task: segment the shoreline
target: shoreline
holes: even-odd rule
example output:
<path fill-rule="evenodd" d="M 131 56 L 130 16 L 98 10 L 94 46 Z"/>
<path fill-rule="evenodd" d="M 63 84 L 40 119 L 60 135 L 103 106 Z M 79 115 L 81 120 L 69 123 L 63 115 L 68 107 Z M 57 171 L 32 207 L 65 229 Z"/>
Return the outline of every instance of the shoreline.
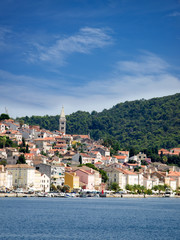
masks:
<path fill-rule="evenodd" d="M 141 194 L 107 194 L 105 198 L 164 198 L 164 196 L 162 195 L 145 195 L 145 196 Z M 35 194 L 31 194 L 19 193 L 0 193 L 0 198 L 8 197 L 12 198 L 10 197 L 39 197 Z M 180 196 L 176 195 L 172 197 L 166 197 L 169 198 L 180 198 Z M 64 197 L 60 197 L 58 198 L 62 198 Z M 92 197 L 88 197 L 86 198 L 90 198 Z M 102 198 L 101 196 L 100 198 Z"/>

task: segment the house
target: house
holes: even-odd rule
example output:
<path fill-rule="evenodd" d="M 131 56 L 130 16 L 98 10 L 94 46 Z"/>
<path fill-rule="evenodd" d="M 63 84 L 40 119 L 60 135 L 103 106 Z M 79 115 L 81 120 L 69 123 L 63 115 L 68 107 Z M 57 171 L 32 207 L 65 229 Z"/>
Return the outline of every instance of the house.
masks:
<path fill-rule="evenodd" d="M 6 133 L 10 139 L 16 141 L 18 145 L 21 141 L 22 143 L 22 135 L 19 131 L 10 129 L 5 131 L 7 132 Z"/>
<path fill-rule="evenodd" d="M 5 159 L 7 159 L 7 155 L 6 150 L 5 148 L 1 149 L 0 150 L 0 160 Z"/>
<path fill-rule="evenodd" d="M 7 119 L 2 121 L 5 125 L 7 125 L 9 129 L 14 130 L 18 130 L 20 128 L 20 124 L 11 119 Z"/>
<path fill-rule="evenodd" d="M 36 170 L 37 170 L 42 174 L 46 174 L 49 178 L 50 180 L 51 178 L 51 165 L 42 163 L 38 163 L 40 164 L 35 164 L 34 166 Z"/>
<path fill-rule="evenodd" d="M 41 175 L 42 175 L 39 171 L 35 170 L 35 178 L 34 185 L 32 189 L 35 191 L 43 191 L 43 189 L 41 185 Z"/>
<path fill-rule="evenodd" d="M 59 184 L 59 186 L 63 186 L 64 185 L 65 169 L 65 165 L 62 163 L 58 163 L 60 164 L 51 165 L 51 183 L 57 187 Z"/>
<path fill-rule="evenodd" d="M 165 184 L 169 186 L 174 190 L 176 190 L 180 185 L 179 186 L 180 182 L 180 172 L 171 172 L 171 170 L 168 174 L 168 172 L 164 172 L 156 171 L 152 173 L 151 172 L 151 176 L 155 176 L 159 178 L 159 184 Z"/>
<path fill-rule="evenodd" d="M 91 161 L 92 164 L 96 164 L 94 163 L 101 161 L 102 157 L 100 152 L 98 151 L 92 151 L 88 154 L 93 158 Z"/>
<path fill-rule="evenodd" d="M 72 158 L 72 160 L 78 163 L 79 165 L 80 161 L 80 157 L 81 159 L 82 164 L 91 163 L 92 163 L 92 157 L 86 153 L 79 153 L 75 154 Z"/>
<path fill-rule="evenodd" d="M 49 192 L 50 190 L 50 178 L 45 174 L 41 174 L 41 181 L 40 185 L 43 192 Z"/>
<path fill-rule="evenodd" d="M 74 189 L 80 189 L 79 184 L 79 176 L 76 175 L 76 172 L 65 172 L 65 178 L 64 185 L 68 185 L 70 187 L 70 191 L 72 191 Z"/>
<path fill-rule="evenodd" d="M 110 152 L 109 148 L 105 147 L 101 145 L 96 145 L 93 149 L 93 151 L 97 151 L 101 153 L 101 155 L 105 157 L 109 157 L 110 156 Z"/>
<path fill-rule="evenodd" d="M 125 155 L 126 156 L 122 155 L 117 155 L 112 157 L 114 158 L 112 159 L 116 159 L 119 163 L 123 163 L 128 162 L 128 157 Z"/>
<path fill-rule="evenodd" d="M 79 176 L 79 180 L 81 184 L 83 189 L 94 190 L 95 190 L 95 178 L 94 174 L 93 169 L 90 168 L 90 171 L 85 170 L 82 168 L 75 170 L 76 175 Z"/>
<path fill-rule="evenodd" d="M 122 151 L 118 150 L 118 155 L 127 156 L 129 159 L 129 151 Z"/>
<path fill-rule="evenodd" d="M 132 185 L 136 184 L 139 185 L 143 186 L 143 177 L 141 173 L 137 173 L 127 170 L 120 168 L 108 168 L 110 169 L 106 169 L 107 174 L 109 178 L 108 182 L 110 185 L 113 181 L 114 182 L 118 183 L 120 188 L 124 190 L 127 184 Z"/>
<path fill-rule="evenodd" d="M 111 183 L 115 182 L 118 183 L 118 184 L 120 188 L 125 190 L 126 184 L 127 184 L 126 180 L 126 176 L 121 172 L 119 168 L 106 168 L 105 172 L 106 171 L 107 172 L 108 180 L 108 184 L 111 185 Z"/>
<path fill-rule="evenodd" d="M 6 190 L 5 189 L 5 188 L 10 189 L 12 188 L 12 173 L 11 173 L 6 169 L 5 168 L 3 165 L 0 165 L 0 189 Z"/>
<path fill-rule="evenodd" d="M 23 135 L 21 136 L 25 139 L 34 139 L 36 135 L 35 130 L 30 128 L 23 128 L 19 129 L 19 132 Z"/>
<path fill-rule="evenodd" d="M 8 147 L 10 148 L 6 148 L 7 158 L 6 162 L 7 160 L 7 165 L 15 165 L 17 162 L 19 155 L 20 155 L 17 149 L 15 148 L 14 148 Z"/>
<path fill-rule="evenodd" d="M 13 187 L 19 187 L 27 190 L 28 189 L 33 187 L 34 186 L 35 178 L 35 168 L 26 164 L 17 164 L 15 165 L 6 165 L 6 169 L 10 172 L 12 173 L 12 182 Z"/>
<path fill-rule="evenodd" d="M 101 160 L 103 163 L 103 165 L 108 165 L 112 163 L 112 157 L 108 156 L 110 157 L 106 157 L 102 156 L 101 159 Z M 116 161 L 117 161 L 117 160 L 116 159 Z"/>
<path fill-rule="evenodd" d="M 29 152 L 35 155 L 41 154 L 40 153 L 40 152 L 39 148 L 30 148 L 29 150 L 31 151 Z"/>
<path fill-rule="evenodd" d="M 169 155 L 171 153 L 167 150 L 162 148 L 162 150 L 161 148 L 158 152 L 158 155 Z"/>
<path fill-rule="evenodd" d="M 140 151 L 138 155 L 137 153 L 137 162 L 141 163 L 141 161 L 147 159 L 147 155 L 141 152 Z"/>
<path fill-rule="evenodd" d="M 6 128 L 5 129 L 5 124 L 4 124 L 0 122 L 0 133 L 1 133 L 5 132 Z"/>
<path fill-rule="evenodd" d="M 171 178 L 171 181 L 174 181 L 172 180 L 176 181 L 176 189 L 180 187 L 180 172 L 175 171 L 173 172 L 174 171 L 169 171 L 168 176 L 169 177 Z M 171 185 L 173 185 L 172 189 L 173 188 L 175 187 L 175 183 L 174 182 L 170 182 Z"/>
<path fill-rule="evenodd" d="M 174 149 L 170 149 L 170 154 L 173 155 L 179 155 L 180 153 L 180 148 L 172 148 Z"/>
<path fill-rule="evenodd" d="M 134 163 L 124 163 L 125 167 L 126 166 L 131 170 L 136 168 L 139 167 L 139 164 L 137 163 L 132 164 Z"/>
<path fill-rule="evenodd" d="M 140 173 L 127 170 L 123 169 L 120 169 L 121 172 L 126 176 L 126 180 L 127 184 L 131 185 L 135 185 L 135 184 L 143 186 L 143 175 Z"/>
<path fill-rule="evenodd" d="M 102 180 L 101 173 L 100 175 L 99 171 L 93 169 L 86 166 L 83 166 L 80 168 L 94 175 L 94 186 L 96 190 L 99 190 L 101 186 Z"/>
<path fill-rule="evenodd" d="M 159 185 L 159 178 L 155 176 L 153 176 L 152 178 L 150 174 L 145 174 L 143 178 L 143 184 L 146 189 L 151 189 L 155 186 Z"/>

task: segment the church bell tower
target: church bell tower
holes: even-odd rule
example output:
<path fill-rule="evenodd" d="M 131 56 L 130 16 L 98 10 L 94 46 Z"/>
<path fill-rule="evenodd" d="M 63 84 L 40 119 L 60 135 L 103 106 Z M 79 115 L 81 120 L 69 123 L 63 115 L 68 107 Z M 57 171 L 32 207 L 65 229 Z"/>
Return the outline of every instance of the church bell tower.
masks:
<path fill-rule="evenodd" d="M 66 133 L 66 119 L 64 111 L 64 107 L 62 107 L 62 108 L 59 120 L 59 130 L 64 136 Z"/>

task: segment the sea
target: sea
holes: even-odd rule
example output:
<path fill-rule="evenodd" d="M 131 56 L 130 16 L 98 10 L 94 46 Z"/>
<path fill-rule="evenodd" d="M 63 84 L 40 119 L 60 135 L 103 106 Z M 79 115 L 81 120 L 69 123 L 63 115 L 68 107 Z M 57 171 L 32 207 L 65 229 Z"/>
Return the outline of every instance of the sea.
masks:
<path fill-rule="evenodd" d="M 180 199 L 176 198 L 43 198 L 30 197 L 26 198 L 0 198 L 0 240 L 54 240 L 58 239 L 63 240 L 108 240 L 112 239 L 131 240 L 145 240 L 152 239 L 157 240 L 180 239 Z"/>

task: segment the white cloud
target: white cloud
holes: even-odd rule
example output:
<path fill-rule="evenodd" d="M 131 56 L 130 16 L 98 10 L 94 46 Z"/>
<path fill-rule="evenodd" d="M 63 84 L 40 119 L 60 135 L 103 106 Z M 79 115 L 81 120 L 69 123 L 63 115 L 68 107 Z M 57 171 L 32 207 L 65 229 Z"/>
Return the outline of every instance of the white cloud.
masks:
<path fill-rule="evenodd" d="M 169 66 L 164 60 L 154 54 L 150 53 L 146 53 L 146 54 L 139 57 L 136 60 L 132 61 L 119 61 L 118 63 L 117 70 L 133 74 L 139 74 L 137 75 L 144 74 L 158 74 L 163 72 L 167 70 Z"/>
<path fill-rule="evenodd" d="M 2 26 L 0 26 L 0 50 L 4 50 L 4 49 L 7 45 L 7 35 L 11 33 L 11 30 L 9 28 Z"/>
<path fill-rule="evenodd" d="M 174 12 L 172 13 L 167 16 L 174 17 L 180 16 L 180 12 Z"/>
<path fill-rule="evenodd" d="M 85 27 L 85 28 L 80 29 L 79 33 L 75 35 L 65 38 L 56 39 L 55 43 L 49 46 L 43 46 L 37 43 L 33 44 L 36 50 L 36 52 L 31 52 L 31 53 L 28 60 L 32 61 L 53 62 L 55 64 L 62 65 L 64 62 L 67 55 L 75 53 L 81 53 L 86 54 L 90 53 L 93 49 L 97 48 L 101 48 L 107 46 L 107 45 L 112 44 L 112 39 L 110 35 L 108 35 L 104 29 L 96 28 Z"/>
<path fill-rule="evenodd" d="M 9 114 L 14 117 L 18 116 L 33 115 L 54 115 L 59 114 L 62 105 L 64 105 L 66 114 L 69 114 L 78 110 L 89 111 L 95 110 L 100 111 L 105 108 L 107 109 L 120 102 L 134 100 L 143 98 L 147 99 L 155 97 L 159 97 L 177 93 L 180 88 L 180 79 L 169 72 L 170 67 L 164 60 L 153 54 L 149 53 L 143 55 L 132 61 L 120 61 L 116 64 L 116 68 L 109 76 L 94 80 L 87 83 L 80 87 L 69 84 L 64 85 L 63 90 L 61 84 L 55 80 L 40 79 L 24 76 L 17 76 L 0 70 L 0 77 L 4 82 L 0 89 L 0 110 L 3 111 L 5 106 L 9 109 Z"/>

